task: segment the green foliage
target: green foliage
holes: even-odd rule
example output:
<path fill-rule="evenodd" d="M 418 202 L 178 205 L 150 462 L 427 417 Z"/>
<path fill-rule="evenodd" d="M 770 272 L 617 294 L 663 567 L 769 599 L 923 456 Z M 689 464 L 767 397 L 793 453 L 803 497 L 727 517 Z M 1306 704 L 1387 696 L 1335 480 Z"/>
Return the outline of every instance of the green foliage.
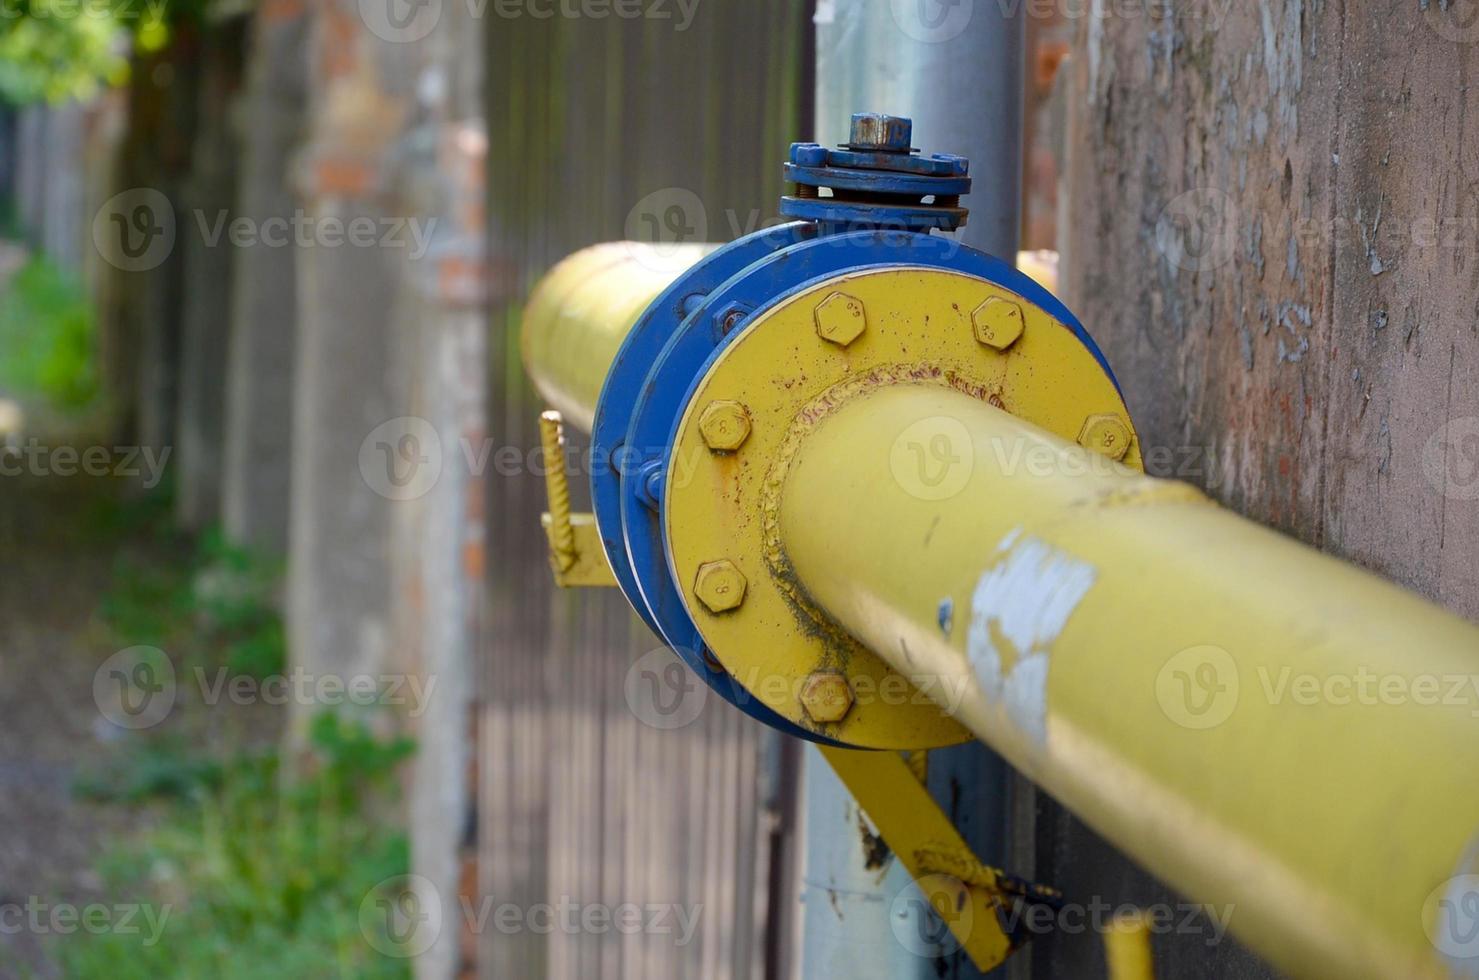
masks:
<path fill-rule="evenodd" d="M 145 741 L 121 764 L 115 760 L 79 775 L 72 789 L 78 796 L 98 802 L 138 803 L 150 799 L 188 799 L 206 790 L 213 790 L 221 785 L 225 767 L 216 760 L 194 753 L 179 739 L 156 738 Z"/>
<path fill-rule="evenodd" d="M 99 392 L 93 313 L 83 288 L 75 278 L 41 257 L 34 257 L 13 275 L 0 298 L 0 386 L 24 397 L 38 398 L 57 408 L 76 412 L 94 404 Z M 0 61 L 4 60 L 4 41 L 0 38 Z"/>
<path fill-rule="evenodd" d="M 6 6 L 6 17 L 0 24 L 0 98 L 15 103 L 89 98 L 102 84 L 118 84 L 127 77 L 127 63 L 117 43 L 126 27 L 119 12 L 128 2 L 98 3 L 91 0 L 26 0 Z"/>
<path fill-rule="evenodd" d="M 80 979 L 157 980 L 211 976 L 241 980 L 287 976 L 396 978 L 409 976 L 409 961 L 376 953 L 364 931 L 380 929 L 374 916 L 361 917 L 361 906 L 380 883 L 408 872 L 408 847 L 403 833 L 389 829 L 379 815 L 394 792 L 394 768 L 414 751 L 409 739 L 378 740 L 365 726 L 329 712 L 315 719 L 310 732 L 311 751 L 298 779 L 286 778 L 277 752 L 245 755 L 210 768 L 194 763 L 177 767 L 183 781 L 170 783 L 167 792 L 186 796 L 146 838 L 114 853 L 104 869 L 113 893 L 146 903 L 163 924 L 160 935 L 111 933 L 73 937 L 57 950 L 66 976 Z"/>
<path fill-rule="evenodd" d="M 282 575 L 281 563 L 229 543 L 218 530 L 203 535 L 192 560 L 162 565 L 141 563 L 120 557 L 110 586 L 99 606 L 114 646 L 122 648 L 144 644 L 185 651 L 189 664 L 207 669 L 224 665 L 232 675 L 247 675 L 260 679 L 281 673 L 286 667 L 286 639 L 282 620 L 275 606 L 275 594 Z"/>

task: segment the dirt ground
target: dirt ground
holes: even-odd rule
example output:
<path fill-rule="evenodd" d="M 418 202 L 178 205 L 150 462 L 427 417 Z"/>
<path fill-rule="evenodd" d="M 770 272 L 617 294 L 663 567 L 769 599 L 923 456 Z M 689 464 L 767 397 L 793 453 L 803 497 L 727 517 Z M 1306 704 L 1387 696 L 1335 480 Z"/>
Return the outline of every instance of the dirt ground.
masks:
<path fill-rule="evenodd" d="M 0 477 L 0 829 L 0 907 L 38 901 L 84 903 L 102 898 L 103 883 L 93 868 L 103 840 L 138 828 L 149 819 L 145 811 L 87 803 L 73 794 L 80 766 L 96 763 L 119 748 L 102 740 L 112 734 L 93 701 L 93 674 L 111 651 L 95 620 L 97 604 L 110 579 L 113 550 L 100 550 L 85 538 L 88 509 L 106 489 L 94 481 Z M 54 975 L 43 954 L 47 940 L 22 927 L 14 914 L 0 921 L 0 976 L 19 976 L 22 963 L 44 975 Z"/>
<path fill-rule="evenodd" d="M 185 700 L 157 727 L 135 732 L 109 722 L 94 699 L 94 676 L 118 643 L 100 615 L 100 603 L 119 575 L 118 568 L 170 568 L 189 561 L 192 548 L 183 538 L 161 533 L 153 523 L 135 526 L 116 517 L 131 491 L 106 478 L 0 475 L 0 978 L 61 975 L 48 953 L 67 938 L 41 934 L 25 924 L 22 910 L 30 904 L 121 902 L 144 898 L 109 894 L 97 867 L 107 849 L 123 847 L 162 812 L 159 804 L 95 802 L 78 792 L 79 782 L 126 769 L 128 758 L 154 739 L 186 740 L 192 748 L 215 753 L 270 741 L 278 719 L 270 706 L 215 705 L 208 711 Z"/>

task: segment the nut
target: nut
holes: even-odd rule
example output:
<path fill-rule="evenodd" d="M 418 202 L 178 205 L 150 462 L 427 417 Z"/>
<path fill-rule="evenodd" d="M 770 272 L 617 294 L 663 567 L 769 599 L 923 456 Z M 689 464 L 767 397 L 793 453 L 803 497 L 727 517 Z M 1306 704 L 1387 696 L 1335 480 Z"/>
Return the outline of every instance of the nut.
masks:
<path fill-rule="evenodd" d="M 858 113 L 852 115 L 850 125 L 849 146 L 855 149 L 866 149 L 904 153 L 909 152 L 912 139 L 912 122 L 910 118 L 878 113 Z"/>
<path fill-rule="evenodd" d="M 853 695 L 845 677 L 839 673 L 828 671 L 817 671 L 808 676 L 800 693 L 800 701 L 806 713 L 815 723 L 837 723 L 846 716 L 853 704 Z"/>
<path fill-rule="evenodd" d="M 1017 303 L 998 297 L 990 297 L 972 312 L 972 321 L 975 337 L 981 343 L 999 351 L 1006 351 L 1023 335 L 1025 322 L 1022 309 Z"/>
<path fill-rule="evenodd" d="M 714 452 L 732 452 L 738 450 L 748 438 L 751 432 L 751 424 L 747 409 L 741 403 L 730 400 L 715 400 L 705 407 L 699 419 L 699 431 L 707 447 Z"/>
<path fill-rule="evenodd" d="M 747 579 L 734 563 L 726 559 L 701 564 L 697 570 L 694 589 L 696 597 L 712 613 L 724 613 L 738 608 L 743 602 L 747 586 Z"/>
<path fill-rule="evenodd" d="M 1086 420 L 1077 440 L 1078 444 L 1116 461 L 1122 460 L 1128 452 L 1134 438 L 1127 424 L 1115 414 L 1100 414 L 1091 416 Z"/>
<path fill-rule="evenodd" d="M 844 293 L 834 292 L 821 302 L 813 311 L 818 335 L 826 341 L 845 347 L 854 342 L 866 329 L 866 314 L 862 301 Z"/>

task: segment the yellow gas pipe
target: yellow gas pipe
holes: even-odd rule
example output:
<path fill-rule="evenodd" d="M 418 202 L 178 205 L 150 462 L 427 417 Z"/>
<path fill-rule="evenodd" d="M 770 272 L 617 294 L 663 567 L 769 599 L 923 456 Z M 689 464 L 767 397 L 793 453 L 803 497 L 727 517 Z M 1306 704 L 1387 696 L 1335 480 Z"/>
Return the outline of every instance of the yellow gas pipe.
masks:
<path fill-rule="evenodd" d="M 1222 510 L 1185 485 L 1150 479 L 947 386 L 903 383 L 867 390 L 823 417 L 793 450 L 780 496 L 781 539 L 789 566 L 809 602 L 902 674 L 941 678 L 932 694 L 949 713 L 1104 835 L 1178 890 L 1229 915 L 1233 931 L 1286 970 L 1303 976 L 1402 977 L 1479 976 L 1479 955 L 1447 921 L 1479 899 L 1479 629 L 1381 580 Z M 540 391 L 578 427 L 589 429 L 602 380 L 626 331 L 652 297 L 702 253 L 645 265 L 625 243 L 581 253 L 554 270 L 531 301 L 524 329 L 526 363 Z M 892 469 L 890 454 L 901 431 L 937 419 L 956 420 L 971 436 L 962 488 L 944 500 L 911 492 Z"/>

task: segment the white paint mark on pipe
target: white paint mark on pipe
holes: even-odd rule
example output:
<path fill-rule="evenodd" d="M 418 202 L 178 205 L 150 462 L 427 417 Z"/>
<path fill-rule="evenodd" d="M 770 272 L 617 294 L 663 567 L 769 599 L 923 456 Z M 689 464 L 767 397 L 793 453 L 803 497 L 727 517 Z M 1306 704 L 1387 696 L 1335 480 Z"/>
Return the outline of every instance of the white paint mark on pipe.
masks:
<path fill-rule="evenodd" d="M 967 654 L 983 692 L 993 704 L 1002 708 L 1017 727 L 1040 744 L 1046 741 L 1046 698 L 1050 651 L 1073 613 L 1098 578 L 1096 568 L 1038 539 L 1024 536 L 1019 529 L 1009 533 L 995 550 L 999 560 L 981 576 L 973 594 L 971 619 L 967 635 Z"/>

